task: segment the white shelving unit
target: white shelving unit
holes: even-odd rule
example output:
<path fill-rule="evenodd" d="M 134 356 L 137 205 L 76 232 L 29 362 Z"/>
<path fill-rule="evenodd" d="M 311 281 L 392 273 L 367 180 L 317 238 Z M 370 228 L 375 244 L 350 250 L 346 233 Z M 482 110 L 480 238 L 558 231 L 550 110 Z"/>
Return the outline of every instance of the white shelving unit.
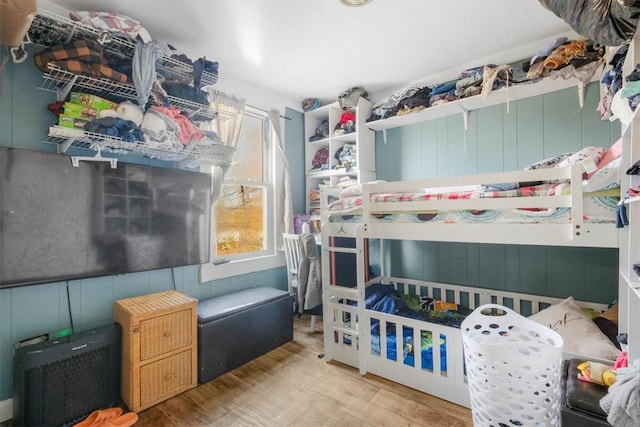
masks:
<path fill-rule="evenodd" d="M 640 358 L 640 277 L 633 269 L 633 264 L 640 262 L 640 197 L 634 197 L 625 200 L 629 225 L 620 230 L 619 285 L 619 333 L 628 333 L 628 348 L 630 361 Z M 623 196 L 631 186 L 637 187 L 640 182 L 640 176 L 626 175 L 625 171 L 633 164 L 640 159 L 640 116 L 637 108 L 630 124 L 623 129 L 622 134 L 623 145 L 621 175 L 621 191 Z M 640 61 L 640 36 L 636 35 L 629 48 L 623 70 L 623 76 L 627 76 Z"/>
<path fill-rule="evenodd" d="M 312 232 L 319 232 L 321 202 L 319 189 L 321 186 L 334 187 L 344 178 L 351 178 L 360 183 L 375 180 L 375 133 L 365 123 L 371 112 L 371 102 L 361 97 L 356 107 L 350 110 L 356 117 L 354 132 L 336 135 L 335 130 L 344 112 L 337 102 L 323 106 L 305 113 L 305 160 L 306 182 L 306 213 L 310 216 L 312 223 Z M 338 150 L 345 147 L 345 145 L 351 145 L 355 147 L 356 153 L 356 163 L 349 168 L 340 167 L 339 162 L 335 155 Z M 321 149 L 329 150 L 326 164 L 321 169 L 313 169 L 312 163 L 315 155 Z M 329 128 L 329 136 L 313 141 L 308 140 L 316 133 L 316 130 L 323 120 L 328 120 Z M 318 190 L 316 199 L 310 196 L 313 189 Z"/>

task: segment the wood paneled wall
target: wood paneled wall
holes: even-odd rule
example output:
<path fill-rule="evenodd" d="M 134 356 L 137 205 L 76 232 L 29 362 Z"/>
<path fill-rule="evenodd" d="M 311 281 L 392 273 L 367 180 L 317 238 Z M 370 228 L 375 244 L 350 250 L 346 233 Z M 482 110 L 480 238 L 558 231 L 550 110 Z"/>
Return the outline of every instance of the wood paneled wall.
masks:
<path fill-rule="evenodd" d="M 601 119 L 597 107 L 600 97 L 598 82 L 587 85 L 585 93 L 585 106 L 580 110 L 577 89 L 568 89 L 469 112 L 469 128 L 465 132 L 462 114 L 388 130 L 386 144 L 380 131 L 376 136 L 376 162 L 377 178 L 390 181 L 518 170 L 529 164 L 559 153 L 574 152 L 589 146 L 608 147 L 620 137 L 620 123 Z M 617 249 L 555 247 L 427 242 L 394 242 L 389 246 L 391 274 L 434 281 L 563 297 L 572 295 L 579 299 L 611 302 L 617 297 Z"/>

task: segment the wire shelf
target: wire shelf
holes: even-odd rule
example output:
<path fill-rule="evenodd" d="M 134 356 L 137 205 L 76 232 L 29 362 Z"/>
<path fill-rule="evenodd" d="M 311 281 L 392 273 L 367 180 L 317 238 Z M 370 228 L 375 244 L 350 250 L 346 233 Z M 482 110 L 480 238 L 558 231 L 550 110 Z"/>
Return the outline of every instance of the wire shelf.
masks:
<path fill-rule="evenodd" d="M 63 69 L 49 63 L 48 67 L 49 72 L 43 75 L 43 82 L 39 89 L 57 93 L 59 101 L 65 98 L 71 89 L 82 89 L 82 92 L 95 95 L 109 99 L 115 102 L 121 102 L 127 100 L 137 102 L 137 93 L 135 87 L 129 84 L 117 82 L 107 79 L 76 74 Z M 220 119 L 227 120 L 236 114 L 223 110 L 219 112 L 213 109 L 209 105 L 201 104 L 188 100 L 167 95 L 170 104 L 180 110 L 189 118 L 196 116 L 203 120 L 216 119 L 220 114 Z"/>
<path fill-rule="evenodd" d="M 57 126 L 49 127 L 48 139 L 42 142 L 56 145 L 58 153 L 66 154 L 72 147 L 97 153 L 99 148 L 101 153 L 138 158 L 144 157 L 169 162 L 180 162 L 186 165 L 217 165 L 222 166 L 230 164 L 230 160 L 236 149 L 220 144 L 199 145 L 192 144 L 182 149 L 178 149 L 165 144 L 143 141 L 129 142 L 119 138 L 97 133 Z"/>
<path fill-rule="evenodd" d="M 56 145 L 59 153 L 82 150 L 99 154 L 102 153 L 130 158 L 143 157 L 178 163 L 186 167 L 209 165 L 228 166 L 236 149 L 214 141 L 192 143 L 185 147 L 168 145 L 149 141 L 128 142 L 116 137 L 53 125 L 49 130 L 48 139 L 42 142 Z M 124 36 L 120 36 L 64 17 L 40 8 L 29 30 L 29 37 L 33 43 L 47 47 L 88 39 L 101 43 L 105 57 L 115 57 L 133 60 L 136 48 L 136 42 Z M 59 101 L 64 101 L 72 90 L 102 97 L 116 102 L 131 101 L 137 104 L 138 98 L 135 85 L 87 75 L 76 74 L 52 64 L 48 64 L 40 89 L 55 93 Z M 182 112 L 186 117 L 195 121 L 218 120 L 228 120 L 237 116 L 238 111 L 232 108 L 226 108 L 223 102 L 214 106 L 172 96 L 167 96 L 168 103 Z M 156 71 L 168 78 L 173 78 L 183 82 L 192 82 L 194 66 L 163 54 L 156 62 Z M 217 82 L 219 75 L 203 71 L 201 81 L 203 86 L 210 86 Z M 227 97 L 230 101 L 236 98 L 215 91 L 217 96 Z"/>
<path fill-rule="evenodd" d="M 89 76 L 76 74 L 63 69 L 48 63 L 48 73 L 43 74 L 43 83 L 39 89 L 57 93 L 59 99 L 64 99 L 71 89 L 82 89 L 82 92 L 104 97 L 112 100 L 115 102 L 121 102 L 126 100 L 137 101 L 137 95 L 135 87 L 131 85 L 117 82 L 103 78 L 100 79 Z"/>
<path fill-rule="evenodd" d="M 39 9 L 29 30 L 29 35 L 33 43 L 48 47 L 58 44 L 65 44 L 76 40 L 91 39 L 100 42 L 104 49 L 115 55 L 124 56 L 132 60 L 134 55 L 136 44 L 130 40 L 107 31 L 103 31 L 43 9 Z M 171 76 L 182 81 L 190 81 L 193 77 L 193 66 L 169 56 L 162 55 L 156 63 L 156 70 L 166 77 Z M 203 86 L 214 85 L 218 82 L 218 75 L 203 70 L 201 81 Z"/>

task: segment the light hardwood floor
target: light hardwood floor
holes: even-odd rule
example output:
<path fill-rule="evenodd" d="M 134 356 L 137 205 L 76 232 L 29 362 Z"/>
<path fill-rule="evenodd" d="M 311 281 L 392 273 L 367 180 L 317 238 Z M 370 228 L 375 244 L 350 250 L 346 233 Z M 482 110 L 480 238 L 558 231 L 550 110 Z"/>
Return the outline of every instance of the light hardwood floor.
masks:
<path fill-rule="evenodd" d="M 319 317 L 315 334 L 309 332 L 309 316 L 294 319 L 294 340 L 224 375 L 141 412 L 135 427 L 149 427 L 264 426 L 268 427 L 295 426 L 299 427 L 344 426 L 354 427 L 365 426 L 473 426 L 470 410 L 371 374 L 361 376 L 357 369 L 335 362 L 325 362 L 322 357 L 323 347 L 322 323 Z M 9 421 L 0 423 L 0 427 L 14 425 Z"/>
<path fill-rule="evenodd" d="M 401 426 L 473 426 L 470 410 L 370 374 L 361 377 L 357 369 L 335 362 L 325 362 L 322 357 L 323 345 L 320 318 L 315 333 L 309 333 L 309 316 L 294 319 L 294 340 L 252 361 L 233 371 L 141 412 L 136 427 L 187 426 Z"/>

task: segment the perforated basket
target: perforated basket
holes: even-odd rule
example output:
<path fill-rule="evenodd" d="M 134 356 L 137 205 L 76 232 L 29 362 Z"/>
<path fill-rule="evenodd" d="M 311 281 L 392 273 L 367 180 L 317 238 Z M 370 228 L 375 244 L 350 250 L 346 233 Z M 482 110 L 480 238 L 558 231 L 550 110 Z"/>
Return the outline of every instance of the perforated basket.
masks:
<path fill-rule="evenodd" d="M 560 384 L 563 341 L 561 336 L 549 328 L 525 318 L 507 307 L 495 304 L 487 304 L 476 308 L 462 323 L 461 327 L 463 339 L 464 355 L 474 426 L 560 426 Z"/>

